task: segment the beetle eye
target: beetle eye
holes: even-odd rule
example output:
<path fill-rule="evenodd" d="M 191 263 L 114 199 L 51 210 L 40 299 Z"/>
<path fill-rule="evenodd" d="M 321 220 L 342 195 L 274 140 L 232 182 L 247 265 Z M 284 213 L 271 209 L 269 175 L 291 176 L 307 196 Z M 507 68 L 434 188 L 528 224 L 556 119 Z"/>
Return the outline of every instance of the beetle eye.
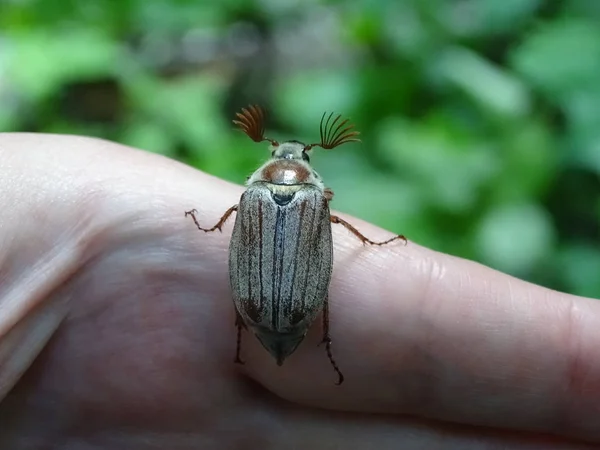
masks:
<path fill-rule="evenodd" d="M 308 162 L 310 161 L 308 153 L 306 151 L 302 151 L 302 158 L 303 160 Z"/>

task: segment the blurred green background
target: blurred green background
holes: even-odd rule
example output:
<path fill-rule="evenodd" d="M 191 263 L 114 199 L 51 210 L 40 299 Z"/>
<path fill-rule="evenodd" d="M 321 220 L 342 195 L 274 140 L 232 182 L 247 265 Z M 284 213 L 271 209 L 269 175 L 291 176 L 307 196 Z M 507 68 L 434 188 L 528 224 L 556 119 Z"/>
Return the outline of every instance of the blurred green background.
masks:
<path fill-rule="evenodd" d="M 268 134 L 275 139 L 318 140 L 318 123 L 323 112 L 333 110 L 353 119 L 364 143 L 349 144 L 330 151 L 316 149 L 312 162 L 336 194 L 333 207 L 371 221 L 429 247 L 476 260 L 503 271 L 563 291 L 600 298 L 600 0 L 543 1 L 539 0 L 362 0 L 330 1 L 306 0 L 218 1 L 116 0 L 100 2 L 85 0 L 4 0 L 0 5 L 0 130 L 68 133 L 98 136 L 170 156 L 239 184 L 269 155 L 264 144 L 255 144 L 231 127 L 234 112 L 249 103 L 263 104 L 269 111 Z"/>

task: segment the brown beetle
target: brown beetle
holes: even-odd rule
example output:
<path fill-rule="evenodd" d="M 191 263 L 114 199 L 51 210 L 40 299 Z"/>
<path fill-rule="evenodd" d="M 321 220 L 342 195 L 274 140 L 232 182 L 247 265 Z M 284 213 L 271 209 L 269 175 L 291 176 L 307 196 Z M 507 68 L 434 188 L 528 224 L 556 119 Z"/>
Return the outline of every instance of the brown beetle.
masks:
<path fill-rule="evenodd" d="M 263 110 L 255 105 L 241 110 L 233 122 L 255 142 L 269 141 L 272 158 L 247 178 L 247 187 L 238 204 L 228 209 L 215 226 L 207 229 L 200 226 L 194 210 L 184 213 L 191 216 L 199 230 L 207 232 L 220 230 L 233 211 L 237 213 L 229 248 L 229 269 L 231 289 L 236 312 L 237 342 L 235 362 L 243 363 L 240 357 L 242 328 L 250 328 L 280 366 L 297 349 L 318 314 L 323 311 L 323 339 L 328 357 L 338 376 L 337 384 L 341 384 L 344 378 L 332 355 L 329 327 L 328 289 L 330 283 L 333 259 L 331 223 L 341 224 L 365 244 L 383 245 L 399 239 L 407 242 L 402 234 L 382 242 L 374 242 L 363 235 L 349 223 L 330 213 L 329 205 L 334 193 L 325 187 L 320 177 L 309 165 L 309 152 L 314 147 L 332 149 L 347 142 L 359 142 L 357 131 L 339 116 L 323 114 L 320 124 L 320 142 L 307 145 L 295 140 L 280 143 L 264 136 L 265 123 Z"/>

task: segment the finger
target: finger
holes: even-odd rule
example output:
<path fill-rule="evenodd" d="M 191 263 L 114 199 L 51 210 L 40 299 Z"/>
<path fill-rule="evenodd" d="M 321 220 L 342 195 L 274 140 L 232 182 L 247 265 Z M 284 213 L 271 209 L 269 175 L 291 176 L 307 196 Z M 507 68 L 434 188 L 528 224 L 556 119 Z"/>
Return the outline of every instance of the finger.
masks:
<path fill-rule="evenodd" d="M 346 383 L 340 388 L 333 385 L 333 375 L 324 354 L 314 347 L 319 331 L 314 329 L 306 342 L 280 372 L 260 349 L 253 351 L 246 368 L 252 376 L 284 398 L 310 405 L 346 410 L 405 413 L 456 422 L 526 430 L 546 431 L 598 441 L 600 437 L 600 324 L 600 302 L 562 294 L 512 278 L 475 263 L 430 251 L 413 243 L 383 248 L 363 247 L 344 231 L 335 230 L 336 262 L 330 294 L 330 324 L 336 360 L 346 376 Z M 381 230 L 354 219 L 364 233 L 376 238 L 385 237 Z"/>
<path fill-rule="evenodd" d="M 501 432 L 492 429 L 453 425 L 433 421 L 412 419 L 405 416 L 390 416 L 344 413 L 309 410 L 299 411 L 291 408 L 288 414 L 278 413 L 280 423 L 269 427 L 273 432 L 267 434 L 273 448 L 296 448 L 300 449 L 343 448 L 348 450 L 369 448 L 378 449 L 400 449 L 489 450 L 501 449 L 522 450 L 576 450 L 591 449 L 595 446 L 551 436 L 512 432 Z"/>

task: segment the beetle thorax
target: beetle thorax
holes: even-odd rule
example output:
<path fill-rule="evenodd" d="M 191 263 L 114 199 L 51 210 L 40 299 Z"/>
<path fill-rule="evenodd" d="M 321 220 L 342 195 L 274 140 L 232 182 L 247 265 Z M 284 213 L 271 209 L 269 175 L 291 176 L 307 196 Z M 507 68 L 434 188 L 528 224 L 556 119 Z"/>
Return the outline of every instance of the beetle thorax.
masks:
<path fill-rule="evenodd" d="M 257 170 L 247 181 L 248 185 L 258 182 L 264 182 L 275 185 L 292 186 L 299 186 L 308 184 L 324 189 L 324 186 L 319 176 L 311 167 L 308 161 L 308 156 L 304 144 L 294 141 L 282 143 L 276 146 L 271 146 L 272 158 Z"/>

